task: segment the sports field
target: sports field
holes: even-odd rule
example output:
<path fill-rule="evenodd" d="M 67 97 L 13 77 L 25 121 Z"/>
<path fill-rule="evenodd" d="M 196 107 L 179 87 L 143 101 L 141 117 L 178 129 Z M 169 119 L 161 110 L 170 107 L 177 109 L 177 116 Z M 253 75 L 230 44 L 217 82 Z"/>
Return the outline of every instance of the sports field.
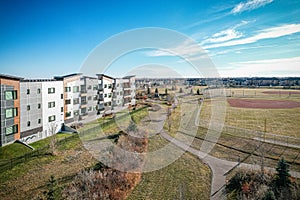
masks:
<path fill-rule="evenodd" d="M 285 91 L 280 90 L 280 97 L 279 94 L 279 90 L 267 89 L 227 89 L 226 92 L 228 96 L 226 101 L 227 101 L 225 125 L 256 131 L 264 131 L 271 133 L 288 136 L 300 137 L 300 125 L 299 121 L 300 117 L 300 92 L 292 91 L 289 90 Z M 202 121 L 209 121 L 211 116 L 211 102 L 215 99 L 205 99 L 200 116 Z"/>

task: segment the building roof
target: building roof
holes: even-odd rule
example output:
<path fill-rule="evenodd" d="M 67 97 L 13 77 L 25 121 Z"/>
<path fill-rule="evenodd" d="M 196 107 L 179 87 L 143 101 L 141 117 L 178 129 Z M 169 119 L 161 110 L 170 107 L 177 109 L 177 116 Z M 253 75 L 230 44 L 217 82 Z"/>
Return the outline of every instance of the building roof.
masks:
<path fill-rule="evenodd" d="M 99 79 L 96 77 L 86 76 L 82 76 L 82 78 L 95 79 Z"/>
<path fill-rule="evenodd" d="M 95 74 L 99 77 L 97 78 L 104 77 L 111 79 L 115 79 L 113 77 L 103 74 Z"/>
<path fill-rule="evenodd" d="M 71 74 L 70 74 L 62 76 L 54 76 L 54 79 L 59 80 L 63 80 L 63 79 L 72 77 L 76 76 L 80 76 L 83 74 L 81 73 L 73 73 Z"/>
<path fill-rule="evenodd" d="M 25 78 L 14 76 L 2 74 L 0 74 L 0 78 L 2 78 L 14 80 L 21 80 Z"/>
<path fill-rule="evenodd" d="M 129 76 L 124 76 L 123 79 L 127 79 L 137 76 L 135 75 L 127 75 Z"/>
<path fill-rule="evenodd" d="M 58 81 L 60 80 L 52 79 L 24 79 L 20 81 L 23 82 L 49 82 L 54 81 Z"/>

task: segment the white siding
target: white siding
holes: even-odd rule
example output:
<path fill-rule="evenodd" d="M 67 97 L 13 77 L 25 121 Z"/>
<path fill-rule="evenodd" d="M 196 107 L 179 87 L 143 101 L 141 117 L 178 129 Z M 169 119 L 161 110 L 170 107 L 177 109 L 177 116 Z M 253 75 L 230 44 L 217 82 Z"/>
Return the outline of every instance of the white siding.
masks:
<path fill-rule="evenodd" d="M 43 137 L 47 137 L 53 134 L 51 130 L 52 127 L 56 127 L 55 132 L 53 133 L 57 133 L 60 130 L 61 126 L 64 122 L 64 112 L 60 109 L 64 107 L 64 103 L 62 98 L 60 97 L 63 93 L 63 82 L 61 81 L 52 81 L 50 82 L 42 82 L 42 91 L 43 121 Z M 50 102 L 55 102 L 55 107 L 52 108 L 48 108 L 48 103 Z M 48 91 L 49 88 L 55 88 L 55 93 L 49 94 Z M 55 116 L 55 120 L 53 122 L 49 122 L 49 117 L 51 116 Z"/>

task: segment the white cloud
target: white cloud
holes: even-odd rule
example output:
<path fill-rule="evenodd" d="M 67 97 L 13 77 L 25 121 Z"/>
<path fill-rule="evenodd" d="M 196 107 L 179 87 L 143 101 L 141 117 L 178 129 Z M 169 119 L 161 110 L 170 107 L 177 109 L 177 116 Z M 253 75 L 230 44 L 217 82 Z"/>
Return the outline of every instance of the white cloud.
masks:
<path fill-rule="evenodd" d="M 293 57 L 291 58 L 272 59 L 260 60 L 248 61 L 242 62 L 238 62 L 230 63 L 230 68 L 221 69 L 219 70 L 220 74 L 224 77 L 235 76 L 239 77 L 254 76 L 300 76 L 300 57 Z"/>
<path fill-rule="evenodd" d="M 207 49 L 221 47 L 248 44 L 256 42 L 260 40 L 267 39 L 276 38 L 289 35 L 300 32 L 300 24 L 286 24 L 288 25 L 283 25 L 276 27 L 269 28 L 259 31 L 258 34 L 255 35 L 247 38 L 239 39 L 221 43 L 205 46 L 202 48 Z"/>
<path fill-rule="evenodd" d="M 230 40 L 239 38 L 243 36 L 243 34 L 233 29 L 227 29 L 215 34 L 210 38 L 203 41 L 203 44 L 208 43 L 216 43 L 228 41 Z"/>
<path fill-rule="evenodd" d="M 225 30 L 219 31 L 221 32 L 216 33 L 209 38 L 204 40 L 201 44 L 202 45 L 209 43 L 217 43 L 229 41 L 235 39 L 241 38 L 243 35 L 242 33 L 236 30 L 237 28 L 247 24 L 250 22 L 248 21 L 242 21 L 242 22 L 238 24 L 231 28 Z"/>
<path fill-rule="evenodd" d="M 146 52 L 146 55 L 151 57 L 168 56 L 178 56 L 187 58 L 191 60 L 193 60 L 200 59 L 206 57 L 207 59 L 207 53 L 203 50 L 199 44 L 190 40 L 187 40 L 182 43 L 176 46 L 169 49 L 162 49 L 151 51 Z"/>
<path fill-rule="evenodd" d="M 248 10 L 253 10 L 263 6 L 272 2 L 274 1 L 272 0 L 249 0 L 245 2 L 242 2 L 236 5 L 231 11 L 232 14 L 236 14 L 241 13 Z"/>

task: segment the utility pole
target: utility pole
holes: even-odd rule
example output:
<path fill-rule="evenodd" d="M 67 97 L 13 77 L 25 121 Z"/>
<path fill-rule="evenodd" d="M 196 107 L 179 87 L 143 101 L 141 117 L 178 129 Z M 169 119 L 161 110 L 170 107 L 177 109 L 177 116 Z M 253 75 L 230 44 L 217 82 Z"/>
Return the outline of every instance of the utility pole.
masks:
<path fill-rule="evenodd" d="M 263 143 L 265 143 L 265 136 L 267 129 L 267 119 L 265 119 L 264 122 L 264 131 L 263 135 L 264 133 L 264 138 L 261 146 L 261 170 L 262 178 L 264 178 L 264 149 L 262 147 L 263 147 Z"/>

